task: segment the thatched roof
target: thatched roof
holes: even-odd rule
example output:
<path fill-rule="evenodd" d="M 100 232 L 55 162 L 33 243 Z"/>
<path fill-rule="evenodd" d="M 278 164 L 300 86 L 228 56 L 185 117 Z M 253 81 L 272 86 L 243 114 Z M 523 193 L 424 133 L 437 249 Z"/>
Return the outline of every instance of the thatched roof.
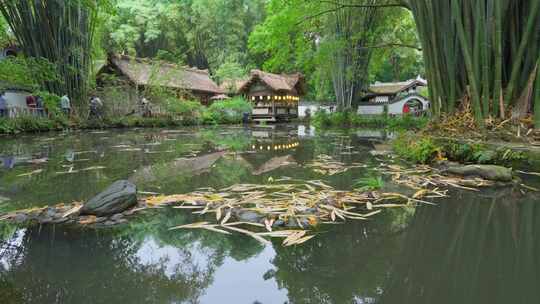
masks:
<path fill-rule="evenodd" d="M 415 85 L 420 86 L 426 86 L 427 82 L 420 78 L 416 78 L 418 79 L 414 79 L 402 82 L 382 83 L 378 82 L 374 84 L 369 87 L 369 92 L 378 95 L 393 95 L 405 90 Z"/>
<path fill-rule="evenodd" d="M 131 57 L 123 55 L 110 55 L 107 63 L 115 68 L 132 82 L 137 85 L 146 86 L 148 85 L 165 87 L 173 89 L 179 89 L 217 94 L 225 93 L 212 81 L 207 70 L 200 70 L 196 68 L 178 66 L 174 64 Z"/>
<path fill-rule="evenodd" d="M 287 75 L 289 74 L 274 74 L 257 70 L 252 70 L 249 79 L 239 88 L 239 92 L 244 92 L 248 91 L 250 86 L 260 81 L 272 90 L 281 93 L 295 95 L 304 95 L 304 77 L 302 74 L 298 73 Z"/>

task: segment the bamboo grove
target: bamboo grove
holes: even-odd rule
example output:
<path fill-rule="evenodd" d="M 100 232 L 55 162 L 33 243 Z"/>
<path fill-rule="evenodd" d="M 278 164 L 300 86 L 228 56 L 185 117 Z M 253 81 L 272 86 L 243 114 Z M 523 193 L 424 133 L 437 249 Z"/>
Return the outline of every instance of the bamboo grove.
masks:
<path fill-rule="evenodd" d="M 360 93 L 366 88 L 364 87 L 368 81 L 368 69 L 372 53 L 372 49 L 365 47 L 372 44 L 376 37 L 374 33 L 380 25 L 381 11 L 373 7 L 365 7 L 352 10 L 342 9 L 338 9 L 339 7 L 353 3 L 349 0 L 337 0 L 336 2 L 329 5 L 329 9 L 334 10 L 328 19 L 328 37 L 330 44 L 336 46 L 332 51 L 331 61 L 332 67 L 330 68 L 332 76 L 332 81 L 339 111 L 352 108 L 353 100 L 358 98 Z M 366 0 L 365 2 L 372 5 L 376 3 L 376 0 Z"/>
<path fill-rule="evenodd" d="M 540 30 L 540 0 L 480 0 L 476 1 L 464 0 L 409 0 L 407 5 L 413 12 L 422 44 L 434 114 L 453 113 L 463 101 L 469 101 L 478 124 L 482 125 L 486 118 L 521 118 L 532 110 L 536 113 L 536 125 L 540 124 Z"/>
<path fill-rule="evenodd" d="M 91 63 L 91 57 L 93 30 L 97 16 L 97 8 L 99 4 L 95 1 L 85 0 L 45 0 L 41 1 L 27 0 L 0 0 L 0 11 L 8 22 L 21 48 L 26 56 L 33 58 L 44 58 L 55 67 L 58 77 L 43 80 L 42 88 L 61 96 L 65 94 L 71 97 L 77 110 L 84 108 L 89 84 L 89 71 Z"/>

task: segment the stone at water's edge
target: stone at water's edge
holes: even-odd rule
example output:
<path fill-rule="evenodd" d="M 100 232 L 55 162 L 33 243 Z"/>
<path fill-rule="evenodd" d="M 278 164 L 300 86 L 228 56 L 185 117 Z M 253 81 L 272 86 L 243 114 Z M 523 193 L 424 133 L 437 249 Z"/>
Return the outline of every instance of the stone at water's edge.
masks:
<path fill-rule="evenodd" d="M 125 180 L 121 180 L 114 183 L 108 188 L 84 204 L 83 208 L 81 210 L 81 214 L 85 215 L 106 216 L 116 214 L 122 212 L 131 207 L 135 206 L 137 203 L 137 190 L 134 184 Z"/>
<path fill-rule="evenodd" d="M 492 165 L 468 165 L 464 166 L 451 166 L 445 171 L 452 174 L 464 176 L 479 176 L 485 179 L 495 181 L 507 182 L 511 182 L 513 178 L 512 169 L 500 166 Z"/>

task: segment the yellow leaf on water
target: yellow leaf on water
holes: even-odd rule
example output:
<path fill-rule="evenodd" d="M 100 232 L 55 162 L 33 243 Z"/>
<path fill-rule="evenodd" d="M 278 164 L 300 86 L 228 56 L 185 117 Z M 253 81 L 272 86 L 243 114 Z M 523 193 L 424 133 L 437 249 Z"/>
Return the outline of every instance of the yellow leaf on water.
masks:
<path fill-rule="evenodd" d="M 222 213 L 221 211 L 221 207 L 218 207 L 216 210 L 216 219 L 218 222 L 221 218 Z"/>
<path fill-rule="evenodd" d="M 81 220 L 78 222 L 82 225 L 86 225 L 90 224 L 95 223 L 96 219 L 96 216 L 89 216 L 89 217 L 83 220 Z"/>
<path fill-rule="evenodd" d="M 429 193 L 429 191 L 425 189 L 423 189 L 418 191 L 413 195 L 414 200 L 415 199 L 421 198 L 423 197 Z"/>
<path fill-rule="evenodd" d="M 229 219 L 230 219 L 231 215 L 231 213 L 232 209 L 229 209 L 229 210 L 226 214 L 221 222 L 221 226 L 222 225 L 226 224 Z"/>
<path fill-rule="evenodd" d="M 285 246 L 289 246 L 287 245 L 295 242 L 299 239 L 303 237 L 306 233 L 306 231 L 302 230 L 295 233 L 290 234 L 283 242 L 282 244 Z"/>
<path fill-rule="evenodd" d="M 373 208 L 373 204 L 371 202 L 367 202 L 366 204 L 366 208 L 369 210 L 372 210 Z"/>
<path fill-rule="evenodd" d="M 316 236 L 314 235 L 309 235 L 311 236 L 307 236 L 299 239 L 291 243 L 289 243 L 286 245 L 285 246 L 299 245 L 306 242 Z"/>

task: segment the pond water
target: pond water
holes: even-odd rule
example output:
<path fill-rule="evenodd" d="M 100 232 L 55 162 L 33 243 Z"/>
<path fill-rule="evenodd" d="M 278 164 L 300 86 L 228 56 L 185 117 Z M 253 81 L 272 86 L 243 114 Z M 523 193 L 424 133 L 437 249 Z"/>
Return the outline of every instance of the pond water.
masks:
<path fill-rule="evenodd" d="M 168 231 L 170 227 L 199 220 L 183 211 L 171 208 L 153 211 L 121 227 L 95 230 L 60 226 L 15 227 L 7 224 L 0 225 L 0 303 L 11 303 L 362 303 L 540 303 L 540 238 L 535 232 L 540 231 L 540 195 L 517 188 L 499 188 L 479 192 L 453 191 L 450 198 L 438 201 L 436 206 L 387 210 L 370 221 L 324 226 L 316 238 L 300 246 L 284 248 L 278 241 L 265 246 L 252 239 L 238 235 L 228 236 L 207 231 L 189 230 Z M 271 178 L 321 179 L 338 189 L 350 189 L 358 178 L 376 176 L 374 169 L 382 162 L 370 154 L 389 134 L 379 131 L 318 132 L 307 126 L 282 125 L 263 127 L 234 127 L 124 130 L 120 131 L 57 133 L 0 138 L 0 210 L 4 211 L 86 200 L 118 179 L 128 179 L 138 185 L 138 191 L 169 194 L 190 192 L 202 187 L 222 188 L 239 183 L 266 183 Z M 322 154 L 345 163 L 361 163 L 366 165 L 329 177 L 305 166 Z M 528 178 L 524 181 L 531 186 L 540 187 L 540 180 Z M 397 189 L 388 181 L 384 187 Z"/>

